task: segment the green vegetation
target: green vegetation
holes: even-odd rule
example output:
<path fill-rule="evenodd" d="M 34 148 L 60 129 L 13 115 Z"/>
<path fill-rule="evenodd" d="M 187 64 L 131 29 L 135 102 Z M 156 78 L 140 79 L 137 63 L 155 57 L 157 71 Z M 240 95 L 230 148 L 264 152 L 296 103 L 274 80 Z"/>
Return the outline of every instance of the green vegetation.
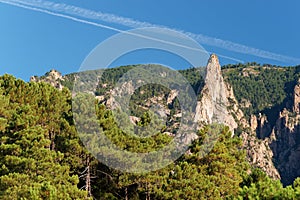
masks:
<path fill-rule="evenodd" d="M 252 114 L 262 113 L 267 115 L 270 122 L 274 124 L 278 114 L 287 104 L 291 99 L 294 87 L 299 77 L 299 72 L 298 67 L 281 67 L 265 65 L 263 66 L 252 65 L 256 63 L 249 63 L 244 65 L 241 64 L 224 66 L 222 71 L 226 80 L 230 83 L 234 90 L 234 93 L 243 111 L 248 117 Z M 244 105 L 247 101 L 250 105 Z"/>
<path fill-rule="evenodd" d="M 70 143 L 79 142 L 75 134 L 75 128 L 73 132 L 69 132 L 71 120 L 69 99 L 71 94 L 66 90 L 59 92 L 54 88 L 46 84 L 26 83 L 11 76 L 6 75 L 0 78 L 0 91 L 1 107 L 0 116 L 1 122 L 0 141 L 0 199 L 82 199 L 86 196 L 86 192 L 78 189 L 77 185 L 79 182 L 78 176 L 72 173 L 72 163 L 68 163 L 70 158 L 64 157 L 73 151 Z"/>
<path fill-rule="evenodd" d="M 241 150 L 241 141 L 237 136 L 232 137 L 228 127 L 217 125 L 206 126 L 197 132 L 199 138 L 190 146 L 189 151 L 173 163 L 162 169 L 144 174 L 135 174 L 122 172 L 106 166 L 93 157 L 83 145 L 76 130 L 73 119 L 71 93 L 67 88 L 60 91 L 45 83 L 27 83 L 5 74 L 0 80 L 0 199 L 145 199 L 288 199 L 300 199 L 300 180 L 296 179 L 293 185 L 284 188 L 280 182 L 271 179 L 258 169 L 251 169 L 246 160 L 245 152 Z M 241 76 L 242 68 L 234 68 L 223 69 L 230 83 L 232 83 L 239 101 L 248 98 L 252 104 L 250 112 L 259 112 L 267 109 L 269 104 L 280 105 L 288 96 L 289 89 L 282 83 L 294 81 L 298 73 L 291 68 L 283 69 L 276 69 L 276 74 L 266 68 L 254 68 L 259 74 L 246 77 Z M 150 137 L 138 138 L 128 134 L 120 129 L 114 119 L 112 112 L 103 105 L 96 102 L 96 122 L 110 139 L 120 148 L 133 152 L 149 152 L 160 148 L 169 143 L 172 137 L 164 134 L 164 127 L 159 127 L 155 120 L 148 120 L 152 116 L 151 112 L 141 112 L 138 126 L 151 133 L 155 127 L 158 132 Z M 192 84 L 195 91 L 204 84 L 197 68 L 192 68 L 181 72 Z M 210 140 L 212 130 L 219 134 L 218 141 L 207 155 L 203 155 L 201 150 L 205 144 L 206 139 Z M 155 86 L 139 88 L 145 92 L 141 94 L 146 98 L 154 91 L 157 96 L 167 89 Z M 259 97 L 247 95 L 254 91 L 257 86 L 254 80 L 267 80 L 268 76 L 271 80 L 261 83 L 265 93 Z M 129 68 L 124 67 L 122 72 L 112 69 L 112 76 L 117 78 Z M 76 75 L 72 74 L 66 83 L 70 86 Z M 78 95 L 83 100 L 80 109 L 85 109 L 84 98 Z M 138 101 L 140 92 L 133 96 L 134 100 Z M 137 135 L 140 129 L 135 129 Z M 271 81 L 275 77 L 276 81 Z"/>

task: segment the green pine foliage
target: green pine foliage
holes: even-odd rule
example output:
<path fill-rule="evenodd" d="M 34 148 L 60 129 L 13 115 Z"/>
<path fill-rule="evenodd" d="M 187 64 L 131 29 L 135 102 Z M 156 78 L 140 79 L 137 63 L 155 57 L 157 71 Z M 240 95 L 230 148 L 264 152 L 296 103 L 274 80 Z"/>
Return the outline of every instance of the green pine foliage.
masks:
<path fill-rule="evenodd" d="M 1 103 L 1 108 L 0 155 L 0 189 L 0 199 L 82 199 L 87 196 L 85 191 L 79 190 L 77 186 L 79 182 L 78 176 L 70 173 L 70 166 L 64 162 L 64 155 L 56 145 L 57 141 L 62 135 L 61 125 L 66 121 L 65 117 L 70 110 L 70 106 L 67 101 L 68 95 L 66 90 L 60 92 L 48 84 L 26 83 L 6 74 L 0 78 Z"/>

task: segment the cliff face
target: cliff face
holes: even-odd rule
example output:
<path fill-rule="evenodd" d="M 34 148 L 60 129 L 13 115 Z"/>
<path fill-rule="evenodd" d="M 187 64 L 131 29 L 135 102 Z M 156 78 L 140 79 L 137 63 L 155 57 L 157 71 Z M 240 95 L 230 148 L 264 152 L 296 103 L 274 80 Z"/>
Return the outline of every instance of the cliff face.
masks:
<path fill-rule="evenodd" d="M 274 159 L 277 168 L 281 175 L 283 184 L 291 184 L 295 178 L 300 176 L 300 122 L 299 106 L 300 102 L 299 93 L 300 95 L 300 82 L 298 79 L 298 82 L 294 88 L 293 100 L 293 104 L 291 109 L 286 108 L 281 111 L 279 115 L 275 125 L 273 128 L 272 133 L 270 139 L 271 141 L 270 146 L 274 154 Z"/>
<path fill-rule="evenodd" d="M 279 179 L 280 175 L 275 167 L 273 163 L 273 152 L 270 146 L 271 142 L 269 138 L 261 139 L 257 138 L 257 132 L 263 137 L 266 133 L 267 121 L 265 116 L 261 116 L 257 117 L 253 115 L 250 120 L 246 120 L 243 113 L 239 108 L 240 106 L 235 98 L 233 88 L 227 83 L 224 80 L 218 58 L 214 53 L 210 58 L 207 65 L 206 70 L 205 84 L 200 94 L 200 101 L 198 101 L 196 111 L 195 120 L 203 124 L 219 123 L 229 126 L 230 130 L 233 132 L 239 127 L 244 130 L 239 134 L 243 142 L 243 146 L 246 151 L 249 163 L 264 170 L 269 176 L 275 179 Z"/>
<path fill-rule="evenodd" d="M 256 115 L 251 115 L 246 123 L 244 123 L 244 128 L 240 136 L 242 139 L 244 148 L 247 152 L 248 160 L 252 165 L 260 168 L 266 172 L 271 177 L 277 179 L 281 179 L 281 181 L 284 185 L 288 185 L 292 183 L 294 179 L 300 176 L 300 98 L 300 81 L 299 79 L 292 92 L 292 99 L 287 99 L 286 106 L 285 104 L 277 116 L 270 116 L 276 119 L 273 124 L 268 121 L 269 116 L 260 113 Z M 244 68 L 242 72 L 246 71 Z M 242 104 L 238 106 L 243 106 Z"/>
<path fill-rule="evenodd" d="M 195 117 L 195 121 L 206 124 L 217 123 L 228 125 L 232 131 L 239 126 L 238 125 L 233 116 L 228 108 L 230 105 L 232 109 L 236 108 L 235 112 L 239 113 L 239 117 L 241 118 L 243 114 L 237 109 L 236 102 L 231 88 L 224 82 L 219 61 L 217 56 L 213 54 L 210 58 L 207 65 L 206 70 L 205 84 L 200 94 L 201 98 L 197 104 Z"/>
<path fill-rule="evenodd" d="M 270 146 L 274 137 L 272 133 L 269 137 L 265 137 L 271 130 L 267 120 L 266 116 L 260 114 L 259 116 L 251 115 L 250 119 L 246 125 L 246 131 L 243 131 L 240 136 L 243 142 L 243 146 L 247 153 L 247 157 L 250 164 L 253 166 L 261 168 L 264 171 L 271 177 L 275 179 L 280 179 L 281 176 L 274 164 L 274 153 Z"/>

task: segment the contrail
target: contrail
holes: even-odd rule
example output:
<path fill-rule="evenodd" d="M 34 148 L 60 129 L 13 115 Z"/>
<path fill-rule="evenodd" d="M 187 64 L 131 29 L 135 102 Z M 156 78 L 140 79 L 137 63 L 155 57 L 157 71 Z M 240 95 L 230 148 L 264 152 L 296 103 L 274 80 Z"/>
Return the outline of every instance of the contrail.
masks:
<path fill-rule="evenodd" d="M 155 38 L 136 33 L 134 33 L 126 31 L 109 26 L 98 23 L 85 20 L 63 14 L 57 13 L 42 9 L 24 5 L 17 3 L 13 3 L 6 0 L 0 0 L 0 2 L 19 7 L 39 12 L 44 13 L 51 15 L 68 19 L 74 21 L 82 23 L 99 27 L 107 29 L 126 34 L 151 40 L 156 41 L 163 43 L 168 44 L 175 46 L 182 47 L 188 49 L 212 54 L 213 52 L 206 51 L 202 49 L 198 48 L 191 47 L 184 45 Z M 238 62 L 242 63 L 245 62 L 239 59 L 227 56 L 220 54 L 218 54 L 218 56 L 224 58 Z"/>
<path fill-rule="evenodd" d="M 17 3 L 7 2 L 9 1 L 4 0 L 0 0 L 0 2 L 19 7 L 39 12 L 45 13 L 51 15 L 68 19 L 74 21 L 82 23 L 99 27 L 107 29 L 126 34 L 151 40 L 171 45 L 188 49 L 206 53 L 214 53 L 212 52 L 206 51 L 202 49 L 198 48 L 191 47 L 184 45 L 156 38 L 151 37 L 136 33 L 126 31 L 109 26 L 98 23 L 85 20 L 70 16 L 63 14 L 57 13 L 42 9 L 24 5 Z M 230 57 L 220 54 L 217 56 L 221 57 L 238 62 L 243 63 L 243 61 L 242 60 Z"/>
<path fill-rule="evenodd" d="M 48 1 L 38 0 L 0 0 L 0 2 L 20 7 L 37 11 L 70 19 L 76 21 L 93 25 L 99 26 L 103 28 L 108 28 L 115 31 L 122 32 L 122 30 L 107 26 L 97 23 L 72 17 L 73 16 L 84 18 L 91 20 L 98 20 L 110 23 L 112 23 L 132 28 L 139 28 L 152 27 L 165 28 L 177 31 L 187 35 L 199 42 L 199 43 L 224 49 L 230 51 L 259 57 L 288 63 L 300 64 L 300 59 L 282 55 L 259 49 L 236 43 L 229 41 L 211 37 L 200 34 L 197 34 L 181 30 L 171 28 L 164 26 L 136 20 L 119 16 L 112 14 L 103 13 L 90 10 L 70 5 L 60 3 L 56 3 Z M 237 61 L 237 59 L 233 59 L 229 57 L 226 58 Z M 220 57 L 226 57 L 225 55 Z M 50 13 L 48 12 L 53 11 Z M 65 14 L 58 14 L 63 13 Z"/>

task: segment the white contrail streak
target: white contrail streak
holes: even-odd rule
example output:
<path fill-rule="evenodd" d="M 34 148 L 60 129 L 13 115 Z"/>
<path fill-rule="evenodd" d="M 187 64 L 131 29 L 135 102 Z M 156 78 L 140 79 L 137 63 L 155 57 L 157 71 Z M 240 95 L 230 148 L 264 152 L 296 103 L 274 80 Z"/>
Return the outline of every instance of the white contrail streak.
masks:
<path fill-rule="evenodd" d="M 192 50 L 207 53 L 213 53 L 202 49 L 198 48 L 191 47 L 184 45 L 156 38 L 151 37 L 136 33 L 126 31 L 109 26 L 85 20 L 70 16 L 64 14 L 56 13 L 46 10 L 29 6 L 24 5 L 16 3 L 9 2 L 5 0 L 0 0 L 0 2 L 19 7 L 39 12 L 45 13 L 51 15 L 68 19 L 74 21 L 103 28 L 111 30 L 122 33 L 139 37 L 150 40 L 167 44 Z M 218 55 L 218 56 L 238 62 L 243 63 L 243 61 L 238 59 L 219 54 Z"/>
<path fill-rule="evenodd" d="M 214 52 L 204 51 L 203 49 L 191 47 L 168 41 L 143 35 L 142 34 L 134 33 L 126 31 L 109 26 L 98 23 L 85 20 L 70 16 L 63 14 L 57 13 L 42 9 L 24 5 L 18 3 L 14 3 L 4 0 L 0 0 L 0 2 L 19 7 L 39 12 L 45 13 L 51 15 L 68 19 L 74 21 L 82 23 L 99 27 L 130 35 L 147 39 L 167 44 L 184 48 L 201 52 L 212 53 Z M 243 63 L 243 61 L 239 59 L 234 58 L 220 54 L 218 54 L 218 56 L 224 58 L 238 62 Z"/>
<path fill-rule="evenodd" d="M 0 2 L 4 3 L 18 7 L 35 11 L 48 14 L 51 15 L 68 19 L 74 21 L 82 23 L 99 27 L 107 29 L 126 34 L 131 35 L 138 37 L 163 43 L 192 50 L 207 53 L 214 53 L 212 52 L 206 51 L 202 49 L 198 48 L 191 47 L 184 45 L 155 38 L 136 33 L 126 31 L 109 26 L 98 23 L 85 20 L 63 14 L 57 13 L 50 11 L 42 9 L 24 5 L 17 3 L 13 3 L 9 1 L 5 0 L 0 0 Z M 220 54 L 218 54 L 218 56 L 224 58 L 238 62 L 242 63 L 245 62 L 239 59 L 227 56 Z"/>
<path fill-rule="evenodd" d="M 219 39 L 199 34 L 192 33 L 181 30 L 173 29 L 161 25 L 153 24 L 147 22 L 143 22 L 132 19 L 119 16 L 90 10 L 70 5 L 40 0 L 0 0 L 0 2 L 9 4 L 21 7 L 22 6 L 25 8 L 42 12 L 53 15 L 70 19 L 76 21 L 92 25 L 96 25 L 101 27 L 110 29 L 115 31 L 122 32 L 122 30 L 116 29 L 112 27 L 103 25 L 93 22 L 76 18 L 68 15 L 71 15 L 88 19 L 93 20 L 100 20 L 105 22 L 118 24 L 132 28 L 156 27 L 163 28 L 167 28 L 173 30 L 178 31 L 187 35 L 199 42 L 199 43 L 220 48 L 231 51 L 273 60 L 289 63 L 300 64 L 300 59 L 282 55 L 251 47 L 229 41 Z M 65 13 L 61 14 L 55 12 Z M 54 12 L 48 13 L 50 11 Z"/>

